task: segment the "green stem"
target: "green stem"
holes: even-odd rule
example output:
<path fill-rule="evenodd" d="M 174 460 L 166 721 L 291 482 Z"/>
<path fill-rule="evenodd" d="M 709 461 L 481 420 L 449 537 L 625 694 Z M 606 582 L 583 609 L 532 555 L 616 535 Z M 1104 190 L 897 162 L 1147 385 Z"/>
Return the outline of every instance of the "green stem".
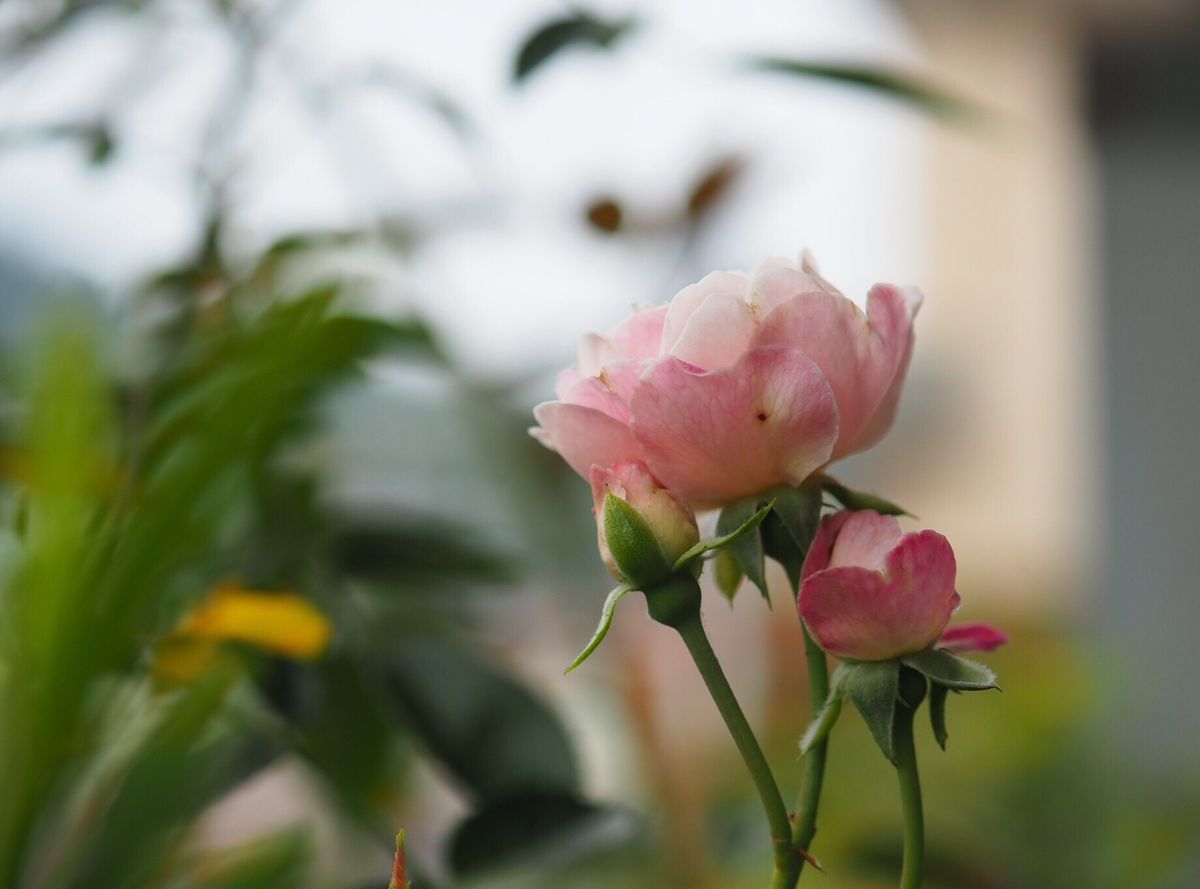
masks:
<path fill-rule="evenodd" d="M 762 803 L 769 824 L 774 852 L 775 867 L 771 885 L 772 889 L 785 889 L 795 883 L 785 882 L 796 870 L 791 842 L 791 827 L 788 813 L 777 784 L 755 736 L 740 707 L 708 639 L 697 611 L 677 623 L 675 627 L 683 640 L 747 767 Z"/>
<path fill-rule="evenodd" d="M 924 834 L 923 811 L 913 732 L 914 710 L 899 704 L 896 708 L 895 738 L 896 764 L 899 780 L 904 826 L 904 855 L 900 889 L 921 889 L 924 849 Z"/>
<path fill-rule="evenodd" d="M 796 816 L 791 833 L 793 848 L 808 851 L 816 833 L 816 822 L 826 767 L 828 740 L 822 740 L 805 755 L 803 776 L 796 807 Z M 825 654 L 802 626 L 809 679 L 810 697 L 810 719 L 815 717 L 829 694 L 829 681 L 828 668 Z M 795 876 L 785 889 L 791 889 L 798 880 L 805 862 L 802 857 L 796 856 Z"/>

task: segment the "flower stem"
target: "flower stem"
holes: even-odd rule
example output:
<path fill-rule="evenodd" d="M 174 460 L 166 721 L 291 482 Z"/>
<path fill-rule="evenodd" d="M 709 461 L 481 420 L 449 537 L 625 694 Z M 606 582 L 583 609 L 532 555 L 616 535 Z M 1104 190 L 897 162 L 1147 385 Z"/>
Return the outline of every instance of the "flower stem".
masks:
<path fill-rule="evenodd" d="M 795 884 L 792 874 L 799 873 L 795 863 L 798 858 L 793 852 L 789 815 L 776 782 L 759 744 L 740 707 L 707 637 L 698 611 L 675 626 L 684 642 L 746 765 L 762 803 L 770 828 L 775 864 L 771 885 L 772 889 L 785 889 Z"/>
<path fill-rule="evenodd" d="M 923 811 L 913 732 L 914 710 L 899 704 L 896 708 L 895 737 L 896 765 L 899 780 L 904 826 L 904 853 L 900 889 L 921 889 L 924 849 L 924 834 Z"/>
<path fill-rule="evenodd" d="M 808 851 L 816 832 L 816 820 L 822 791 L 827 759 L 827 740 L 822 740 L 806 753 L 802 781 L 797 802 L 796 815 L 791 834 L 794 848 Z M 810 715 L 814 719 L 829 694 L 829 676 L 825 654 L 802 626 L 809 679 L 810 697 Z M 796 856 L 795 876 L 786 888 L 790 889 L 798 881 L 805 860 L 800 856 Z"/>

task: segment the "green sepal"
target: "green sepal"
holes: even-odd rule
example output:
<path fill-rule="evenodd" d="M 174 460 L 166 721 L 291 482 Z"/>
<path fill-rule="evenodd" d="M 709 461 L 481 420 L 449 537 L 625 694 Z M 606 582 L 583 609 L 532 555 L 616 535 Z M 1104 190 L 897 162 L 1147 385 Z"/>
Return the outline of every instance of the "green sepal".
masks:
<path fill-rule="evenodd" d="M 759 589 L 764 598 L 769 602 L 764 563 L 765 556 L 761 536 L 754 533 L 738 539 L 730 545 L 727 551 L 733 555 L 741 572 Z M 721 512 L 718 517 L 716 529 L 719 535 L 726 535 L 734 533 L 754 516 L 759 510 L 761 498 L 751 497 L 728 504 Z"/>
<path fill-rule="evenodd" d="M 635 589 L 644 589 L 666 579 L 672 571 L 651 528 L 632 505 L 609 492 L 604 499 L 603 516 L 605 540 L 621 576 Z"/>
<path fill-rule="evenodd" d="M 812 747 L 824 740 L 832 729 L 841 713 L 843 693 L 842 685 L 851 667 L 844 664 L 838 667 L 833 676 L 828 694 L 819 711 L 813 719 L 803 735 L 799 744 L 801 755 L 806 755 Z"/>
<path fill-rule="evenodd" d="M 930 648 L 918 653 L 906 656 L 901 659 L 904 664 L 923 674 L 931 681 L 959 691 L 977 691 L 998 688 L 995 673 L 984 665 L 959 657 L 944 649 Z"/>
<path fill-rule="evenodd" d="M 875 662 L 861 662 L 849 665 L 844 682 L 845 692 L 863 717 L 880 749 L 890 761 L 895 762 L 894 726 L 895 722 L 895 710 L 898 704 L 900 663 L 894 660 Z"/>
<path fill-rule="evenodd" d="M 948 737 L 946 725 L 946 703 L 950 689 L 946 686 L 936 682 L 931 682 L 929 705 L 931 724 L 934 737 L 940 748 L 945 751 Z"/>
<path fill-rule="evenodd" d="M 734 555 L 729 550 L 718 550 L 713 560 L 714 576 L 718 588 L 729 601 L 731 605 L 744 577 L 743 573 Z"/>
<path fill-rule="evenodd" d="M 582 664 L 596 649 L 606 636 L 609 630 L 615 613 L 615 609 L 620 600 L 634 588 L 626 584 L 622 584 L 608 594 L 602 608 L 601 618 L 593 635 L 585 647 L 565 671 L 568 674 Z"/>
<path fill-rule="evenodd" d="M 849 488 L 829 476 L 823 476 L 820 483 L 822 488 L 836 498 L 843 507 L 852 510 L 872 510 L 882 515 L 903 516 L 913 517 L 913 514 L 901 507 L 881 497 Z"/>
<path fill-rule="evenodd" d="M 679 571 L 694 559 L 698 558 L 707 552 L 720 549 L 735 544 L 756 530 L 775 504 L 773 500 L 759 509 L 732 532 L 718 536 L 701 540 L 685 552 L 675 563 L 672 570 Z"/>

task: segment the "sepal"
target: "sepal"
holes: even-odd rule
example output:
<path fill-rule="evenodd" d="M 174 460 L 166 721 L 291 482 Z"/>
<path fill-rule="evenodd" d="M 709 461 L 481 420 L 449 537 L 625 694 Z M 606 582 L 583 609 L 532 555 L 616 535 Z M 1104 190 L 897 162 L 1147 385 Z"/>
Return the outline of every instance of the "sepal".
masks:
<path fill-rule="evenodd" d="M 821 503 L 821 492 L 819 487 L 808 485 L 799 488 L 783 484 L 764 494 L 775 498 L 775 507 L 763 526 L 761 534 L 766 555 L 778 562 L 784 568 L 794 595 L 798 592 L 803 566 L 820 521 Z"/>
<path fill-rule="evenodd" d="M 642 589 L 660 582 L 670 575 L 671 567 L 665 558 L 652 529 L 633 506 L 609 492 L 603 500 L 603 527 L 606 544 L 621 575 L 630 586 Z"/>
<path fill-rule="evenodd" d="M 719 536 L 701 540 L 680 556 L 673 566 L 673 571 L 678 571 L 684 568 L 691 562 L 708 552 L 734 545 L 756 531 L 773 507 L 776 501 L 772 500 L 760 508 L 733 531 Z"/>
<path fill-rule="evenodd" d="M 842 664 L 834 672 L 828 694 L 820 709 L 804 733 L 799 744 L 801 755 L 807 755 L 810 750 L 826 738 L 832 729 L 841 713 L 843 694 L 843 685 L 848 671 L 852 669 L 852 665 Z"/>
<path fill-rule="evenodd" d="M 718 588 L 729 601 L 731 605 L 744 577 L 743 573 L 734 555 L 728 550 L 718 550 L 713 560 L 713 569 L 714 578 Z"/>
<path fill-rule="evenodd" d="M 900 660 L 907 666 L 923 674 L 931 681 L 957 691 L 979 691 L 998 688 L 995 673 L 984 665 L 962 658 L 943 649 L 932 648 L 904 657 Z"/>
<path fill-rule="evenodd" d="M 945 712 L 946 704 L 950 689 L 946 686 L 935 682 L 931 682 L 929 707 L 932 730 L 936 741 L 941 749 L 945 751 L 948 737 Z"/>
<path fill-rule="evenodd" d="M 892 763 L 896 761 L 894 734 L 895 710 L 898 703 L 900 663 L 895 660 L 873 662 L 861 662 L 850 664 L 844 682 L 845 693 L 863 717 L 882 752 Z"/>
<path fill-rule="evenodd" d="M 829 476 L 822 476 L 820 480 L 820 486 L 837 500 L 844 508 L 855 511 L 870 510 L 883 515 L 914 517 L 912 513 L 897 505 L 885 499 L 872 494 L 851 489 Z"/>
<path fill-rule="evenodd" d="M 565 671 L 565 673 L 569 673 L 581 665 L 595 650 L 607 635 L 612 622 L 617 604 L 628 592 L 632 591 L 632 587 L 627 584 L 622 584 L 611 591 L 604 602 L 599 623 L 591 638 L 585 647 Z"/>

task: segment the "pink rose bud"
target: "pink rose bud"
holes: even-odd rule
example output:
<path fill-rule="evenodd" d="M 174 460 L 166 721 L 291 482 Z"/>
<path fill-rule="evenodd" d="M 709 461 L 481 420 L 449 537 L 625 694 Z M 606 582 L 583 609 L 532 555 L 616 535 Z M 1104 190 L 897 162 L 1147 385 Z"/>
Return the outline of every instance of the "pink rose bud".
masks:
<path fill-rule="evenodd" d="M 699 532 L 693 511 L 671 492 L 659 484 L 643 463 L 625 460 L 609 468 L 593 466 L 590 473 L 601 556 L 609 570 L 620 580 L 642 589 L 660 582 L 669 576 L 677 559 L 699 541 Z"/>
<path fill-rule="evenodd" d="M 890 427 L 911 355 L 913 319 L 921 300 L 918 293 L 881 283 L 868 293 L 866 313 L 817 274 L 811 264 L 771 258 L 750 274 L 717 271 L 679 292 L 669 305 L 638 310 L 606 337 L 588 334 L 580 343 L 577 365 L 561 373 L 556 388 L 557 400 L 537 405 L 534 436 L 561 455 L 576 472 L 586 477 L 592 465 L 610 466 L 623 461 L 638 460 L 679 497 L 698 507 L 719 506 L 783 484 L 796 486 L 829 462 L 877 443 Z"/>
<path fill-rule="evenodd" d="M 904 534 L 896 518 L 868 511 L 843 511 L 823 519 L 803 567 L 798 609 L 811 635 L 824 650 L 839 657 L 864 661 L 882 661 L 911 654 L 939 645 L 953 651 L 991 650 L 1008 640 L 1002 632 L 981 624 L 945 630 L 961 600 L 955 588 L 956 561 L 948 541 L 933 530 Z"/>

